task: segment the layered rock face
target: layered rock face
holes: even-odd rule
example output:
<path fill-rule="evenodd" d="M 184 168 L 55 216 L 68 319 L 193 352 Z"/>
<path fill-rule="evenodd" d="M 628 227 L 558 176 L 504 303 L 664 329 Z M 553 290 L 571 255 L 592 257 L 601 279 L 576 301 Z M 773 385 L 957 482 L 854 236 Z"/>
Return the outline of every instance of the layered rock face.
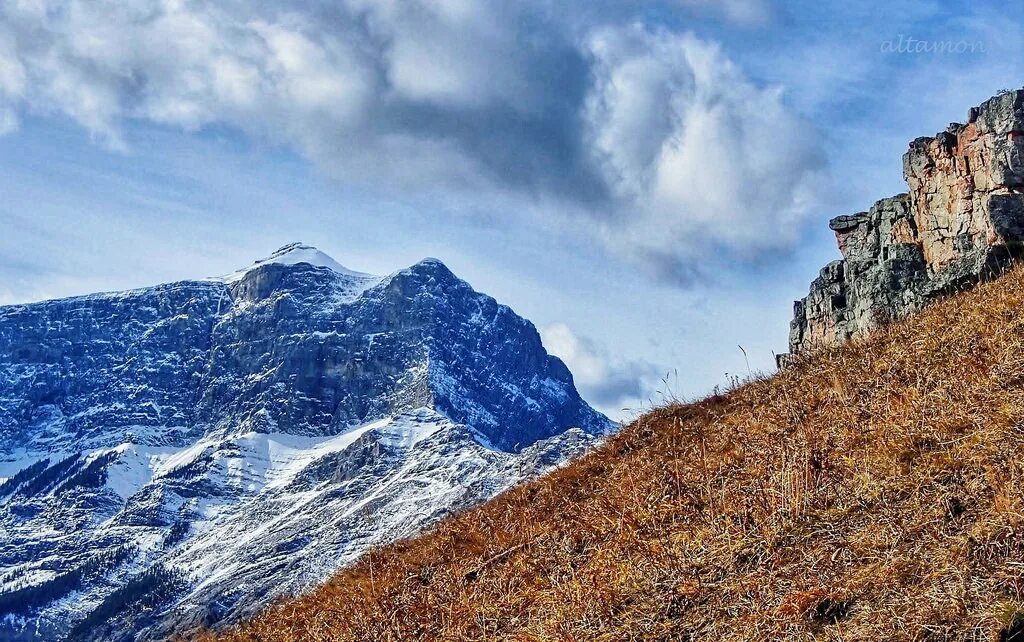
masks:
<path fill-rule="evenodd" d="M 245 270 L 225 277 L 0 308 L 0 640 L 158 640 L 184 628 L 221 623 L 249 615 L 278 595 L 298 592 L 322 580 L 370 546 L 410 535 L 438 518 L 488 498 L 515 483 L 581 453 L 612 425 L 581 399 L 563 362 L 547 354 L 533 325 L 459 279 L 438 261 L 429 259 L 383 278 L 349 271 L 313 248 L 292 244 Z"/>
<path fill-rule="evenodd" d="M 902 161 L 909 192 L 878 201 L 866 212 L 837 217 L 830 222 L 843 258 L 826 265 L 811 285 L 808 297 L 795 303 L 789 341 L 791 354 L 804 353 L 817 347 L 838 344 L 888 322 L 916 312 L 935 299 L 995 275 L 1024 251 L 1024 89 L 1001 94 L 968 111 L 967 124 L 953 123 L 943 133 L 913 140 Z"/>

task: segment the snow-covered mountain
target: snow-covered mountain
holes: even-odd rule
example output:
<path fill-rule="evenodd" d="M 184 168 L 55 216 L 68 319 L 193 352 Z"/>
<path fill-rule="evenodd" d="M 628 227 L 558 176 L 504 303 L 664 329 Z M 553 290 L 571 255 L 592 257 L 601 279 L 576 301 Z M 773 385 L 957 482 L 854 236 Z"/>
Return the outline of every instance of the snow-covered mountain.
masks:
<path fill-rule="evenodd" d="M 407 536 L 444 515 L 480 501 L 580 453 L 611 428 L 610 422 L 582 401 L 563 362 L 547 354 L 533 325 L 455 277 L 440 261 L 428 259 L 384 278 L 347 270 L 317 249 L 294 243 L 245 269 L 224 277 L 0 308 L 0 640 L 155 640 L 191 626 L 226 622 L 252 613 L 278 595 L 297 592 L 318 582 L 374 544 Z"/>

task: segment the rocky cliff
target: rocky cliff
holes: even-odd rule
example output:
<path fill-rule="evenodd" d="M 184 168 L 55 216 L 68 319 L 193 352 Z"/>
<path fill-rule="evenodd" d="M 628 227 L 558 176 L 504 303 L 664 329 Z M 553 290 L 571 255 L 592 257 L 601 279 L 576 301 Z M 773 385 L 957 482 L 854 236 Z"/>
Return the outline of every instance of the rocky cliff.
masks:
<path fill-rule="evenodd" d="M 182 627 L 223 622 L 250 614 L 278 595 L 298 592 L 318 583 L 370 546 L 409 535 L 442 516 L 488 498 L 581 452 L 611 425 L 581 399 L 563 362 L 547 354 L 533 325 L 459 279 L 440 262 L 430 258 L 386 277 L 351 272 L 314 248 L 294 244 L 231 276 L 0 308 L 0 640 L 159 640 Z"/>
<path fill-rule="evenodd" d="M 902 161 L 909 192 L 880 200 L 866 212 L 836 217 L 830 223 L 843 258 L 826 265 L 811 285 L 808 296 L 794 304 L 794 317 L 790 329 L 789 348 L 792 354 L 804 353 L 816 347 L 838 344 L 885 323 L 917 311 L 935 299 L 999 273 L 1021 252 L 1024 241 L 1024 89 L 1002 93 L 969 110 L 966 124 L 954 123 L 941 133 L 913 140 Z"/>

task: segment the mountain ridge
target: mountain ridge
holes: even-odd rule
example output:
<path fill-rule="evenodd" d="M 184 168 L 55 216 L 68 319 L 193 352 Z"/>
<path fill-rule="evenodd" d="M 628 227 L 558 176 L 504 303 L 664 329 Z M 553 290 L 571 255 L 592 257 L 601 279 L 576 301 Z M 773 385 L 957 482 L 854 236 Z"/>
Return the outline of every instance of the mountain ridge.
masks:
<path fill-rule="evenodd" d="M 546 352 L 533 325 L 455 276 L 442 262 L 430 258 L 381 278 L 351 271 L 309 245 L 292 244 L 228 276 L 0 308 L 0 478 L 0 567 L 0 603 L 16 609 L 0 619 L 0 635 L 16 640 L 108 640 L 160 638 L 185 626 L 210 625 L 252 614 L 281 592 L 304 590 L 370 545 L 409 534 L 445 514 L 471 505 L 584 451 L 613 427 L 578 396 L 566 365 Z"/>

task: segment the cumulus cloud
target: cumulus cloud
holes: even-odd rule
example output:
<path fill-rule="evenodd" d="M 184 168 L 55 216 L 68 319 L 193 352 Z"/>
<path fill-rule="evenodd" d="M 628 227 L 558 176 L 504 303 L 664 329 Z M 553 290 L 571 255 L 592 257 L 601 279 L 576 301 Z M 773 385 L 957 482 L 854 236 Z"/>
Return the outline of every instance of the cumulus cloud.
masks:
<path fill-rule="evenodd" d="M 656 32 L 636 26 L 601 30 L 590 41 L 596 82 L 586 104 L 593 151 L 600 157 L 608 182 L 623 204 L 618 211 L 629 212 L 626 223 L 607 229 L 609 236 L 665 274 L 683 276 L 693 261 L 705 260 L 723 252 L 730 256 L 759 255 L 791 246 L 797 239 L 821 181 L 820 169 L 824 160 L 814 128 L 785 108 L 779 88 L 755 86 L 718 48 L 691 35 Z"/>
<path fill-rule="evenodd" d="M 603 349 L 590 339 L 578 336 L 564 323 L 556 323 L 540 329 L 543 342 L 548 351 L 562 359 L 569 368 L 582 395 L 605 412 L 613 416 L 621 416 L 624 409 L 635 409 L 645 402 L 655 387 L 661 374 L 655 366 L 643 361 L 626 361 L 614 359 Z"/>
<path fill-rule="evenodd" d="M 264 3 L 163 0 L 12 0 L 0 3 L 0 133 L 13 131 L 24 114 L 60 114 L 84 126 L 102 145 L 130 148 L 130 122 L 140 121 L 192 130 L 224 125 L 274 143 L 293 147 L 326 173 L 348 183 L 399 194 L 464 195 L 502 195 L 507 217 L 539 210 L 558 220 L 590 220 L 579 232 L 596 234 L 608 247 L 667 278 L 682 280 L 697 273 L 695 266 L 712 259 L 756 259 L 795 243 L 812 200 L 822 156 L 811 128 L 787 108 L 778 89 L 751 82 L 718 47 L 695 36 L 634 24 L 578 24 L 542 0 L 512 3 L 459 0 L 354 0 Z M 759 2 L 735 0 L 735 19 L 756 15 Z"/>

